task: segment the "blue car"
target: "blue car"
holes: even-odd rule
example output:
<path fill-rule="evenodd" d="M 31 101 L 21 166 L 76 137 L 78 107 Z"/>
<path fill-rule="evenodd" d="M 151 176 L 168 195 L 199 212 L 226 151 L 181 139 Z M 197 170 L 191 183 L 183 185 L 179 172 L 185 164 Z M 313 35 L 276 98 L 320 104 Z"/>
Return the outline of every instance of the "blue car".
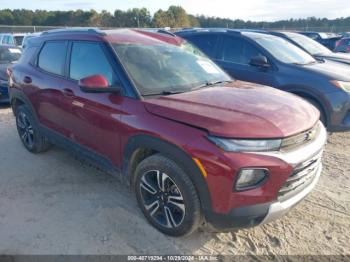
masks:
<path fill-rule="evenodd" d="M 0 102 L 1 104 L 5 103 L 9 103 L 8 86 L 8 81 L 7 68 L 18 61 L 20 57 L 22 52 L 20 48 L 14 46 L 6 45 L 0 45 Z"/>
<path fill-rule="evenodd" d="M 284 38 L 293 44 L 297 46 L 316 58 L 317 59 L 325 59 L 334 61 L 345 64 L 350 65 L 350 54 L 338 53 L 331 51 L 327 48 L 319 43 L 301 34 L 293 32 L 279 31 L 261 31 L 262 33 L 266 33 Z M 340 50 L 340 46 L 341 40 L 338 45 Z M 349 51 L 350 53 L 350 46 Z M 337 51 L 337 49 L 334 50 Z M 349 42 L 350 44 L 350 39 Z"/>
<path fill-rule="evenodd" d="M 323 45 L 329 49 L 333 51 L 334 50 L 336 46 L 338 41 L 342 38 L 342 36 L 332 33 L 317 32 L 301 31 L 299 33 L 304 35 L 318 42 Z"/>
<path fill-rule="evenodd" d="M 320 118 L 330 132 L 342 131 L 346 131 L 350 130 L 350 66 L 336 62 L 324 60 L 317 60 L 312 56 L 288 41 L 280 37 L 246 30 L 216 29 L 190 29 L 177 32 L 178 36 L 182 37 L 191 42 L 204 52 L 235 79 L 271 86 L 286 91 L 293 93 L 304 98 L 314 105 L 320 112 Z"/>

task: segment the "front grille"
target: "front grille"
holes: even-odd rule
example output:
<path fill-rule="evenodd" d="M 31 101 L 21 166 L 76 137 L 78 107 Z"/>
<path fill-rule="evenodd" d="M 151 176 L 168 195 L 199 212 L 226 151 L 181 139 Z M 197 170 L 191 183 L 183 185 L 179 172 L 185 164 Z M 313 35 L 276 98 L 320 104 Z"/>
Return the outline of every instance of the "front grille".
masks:
<path fill-rule="evenodd" d="M 311 184 L 316 175 L 321 162 L 322 152 L 310 159 L 300 164 L 295 167 L 293 173 L 289 177 L 286 182 L 283 186 L 279 191 L 278 196 L 278 201 L 282 201 L 291 197 L 302 191 L 306 187 Z"/>
<path fill-rule="evenodd" d="M 320 132 L 321 128 L 319 121 L 315 126 L 308 130 L 293 136 L 285 138 L 282 140 L 281 149 L 283 151 L 287 151 L 293 149 L 297 147 L 305 144 L 311 142 L 317 138 Z"/>

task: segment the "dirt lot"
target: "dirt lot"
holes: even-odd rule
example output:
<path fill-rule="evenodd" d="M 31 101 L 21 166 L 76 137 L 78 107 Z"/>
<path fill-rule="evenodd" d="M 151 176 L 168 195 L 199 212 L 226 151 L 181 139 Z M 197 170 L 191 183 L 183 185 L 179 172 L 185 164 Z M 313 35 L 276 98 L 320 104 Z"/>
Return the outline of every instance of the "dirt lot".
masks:
<path fill-rule="evenodd" d="M 114 178 L 76 159 L 70 154 L 55 147 L 45 154 L 34 155 L 27 152 L 23 147 L 17 135 L 12 114 L 8 108 L 0 108 L 0 254 L 134 254 L 138 253 L 149 254 L 350 254 L 350 133 L 331 135 L 324 156 L 324 172 L 315 190 L 302 203 L 281 219 L 267 225 L 233 233 L 216 233 L 198 232 L 187 238 L 177 239 L 167 237 L 159 233 L 148 224 L 137 207 L 134 197 Z"/>

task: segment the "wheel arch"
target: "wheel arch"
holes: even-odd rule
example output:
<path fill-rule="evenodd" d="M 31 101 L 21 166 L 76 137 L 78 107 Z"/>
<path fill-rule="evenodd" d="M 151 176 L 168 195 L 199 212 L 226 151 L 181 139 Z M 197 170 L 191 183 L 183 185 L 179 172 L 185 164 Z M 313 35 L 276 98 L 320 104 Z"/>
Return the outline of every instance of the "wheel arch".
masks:
<path fill-rule="evenodd" d="M 13 89 L 12 88 L 10 95 L 11 93 L 10 98 L 11 106 L 14 114 L 15 114 L 18 107 L 18 106 L 22 105 L 26 105 L 32 113 L 36 121 L 37 119 L 38 121 L 36 112 L 33 106 L 29 99 L 21 92 L 19 90 Z"/>
<path fill-rule="evenodd" d="M 329 120 L 329 114 L 326 105 L 322 99 L 318 95 L 311 92 L 306 91 L 304 88 L 294 87 L 288 87 L 284 89 L 282 89 L 291 93 L 307 100 L 311 100 L 316 104 L 317 104 L 322 111 L 321 113 L 323 113 L 325 117 L 326 121 L 327 124 Z"/>
<path fill-rule="evenodd" d="M 123 155 L 123 166 L 122 170 L 123 176 L 133 189 L 134 187 L 135 177 L 134 175 L 137 165 L 144 159 L 153 154 L 160 153 L 168 157 L 179 165 L 187 174 L 191 174 L 189 177 L 193 183 L 197 191 L 200 200 L 201 206 L 203 210 L 211 210 L 211 202 L 209 189 L 206 182 L 199 169 L 189 154 L 179 147 L 174 144 L 159 138 L 149 135 L 135 135 L 129 139 L 125 147 Z"/>

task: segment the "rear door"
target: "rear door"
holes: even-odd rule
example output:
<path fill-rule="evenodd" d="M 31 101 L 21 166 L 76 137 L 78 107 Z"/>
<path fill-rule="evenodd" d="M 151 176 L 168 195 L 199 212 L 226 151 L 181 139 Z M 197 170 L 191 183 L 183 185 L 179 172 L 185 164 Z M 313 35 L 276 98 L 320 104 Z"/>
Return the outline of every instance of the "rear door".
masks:
<path fill-rule="evenodd" d="M 227 35 L 223 35 L 221 43 L 219 48 L 220 52 L 216 61 L 224 70 L 234 78 L 239 80 L 257 83 L 261 84 L 266 85 L 274 86 L 276 84 L 275 77 L 275 71 L 273 67 L 267 69 L 250 65 L 249 63 L 252 58 L 256 56 L 267 56 L 265 52 L 255 45 L 244 38 L 239 36 Z"/>
<path fill-rule="evenodd" d="M 70 134 L 68 129 L 64 124 L 69 112 L 67 109 L 67 97 L 70 95 L 66 92 L 65 85 L 65 67 L 68 42 L 66 41 L 48 41 L 43 44 L 35 62 L 35 71 L 24 72 L 22 82 L 25 91 L 30 98 L 37 112 L 40 122 L 47 127 L 60 133 L 68 137 Z"/>

